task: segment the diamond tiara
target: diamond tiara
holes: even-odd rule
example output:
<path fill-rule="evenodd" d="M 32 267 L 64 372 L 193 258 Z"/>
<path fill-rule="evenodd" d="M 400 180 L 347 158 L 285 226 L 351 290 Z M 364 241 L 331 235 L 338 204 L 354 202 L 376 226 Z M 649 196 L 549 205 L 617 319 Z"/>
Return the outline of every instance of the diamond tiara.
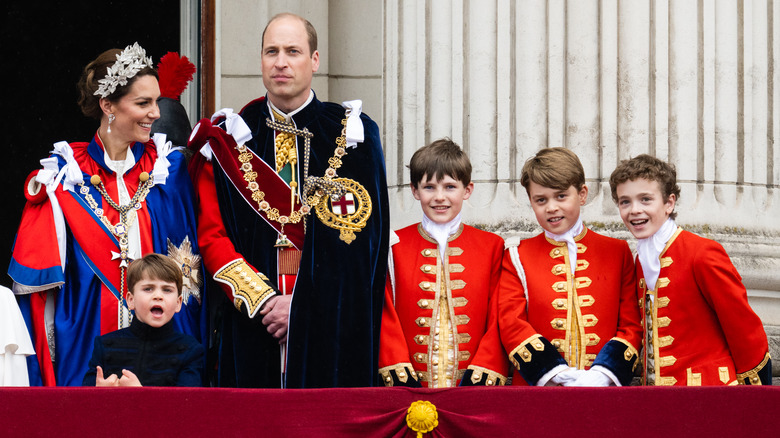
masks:
<path fill-rule="evenodd" d="M 153 65 L 151 57 L 146 57 L 146 51 L 136 42 L 131 46 L 127 46 L 120 54 L 116 55 L 117 60 L 112 66 L 108 68 L 106 77 L 102 79 L 98 80 L 99 87 L 94 94 L 104 98 L 108 96 L 114 92 L 118 86 L 123 86 L 142 69 L 146 67 L 153 67 Z"/>

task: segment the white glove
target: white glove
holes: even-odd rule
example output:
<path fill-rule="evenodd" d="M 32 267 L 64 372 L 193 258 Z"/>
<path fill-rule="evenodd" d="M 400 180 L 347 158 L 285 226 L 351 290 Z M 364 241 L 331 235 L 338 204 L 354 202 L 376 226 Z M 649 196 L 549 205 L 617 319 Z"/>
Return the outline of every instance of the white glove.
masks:
<path fill-rule="evenodd" d="M 583 370 L 579 370 L 573 367 L 567 367 L 553 376 L 546 384 L 545 386 L 568 386 L 574 382 L 582 375 L 587 371 Z"/>
<path fill-rule="evenodd" d="M 564 386 L 581 387 L 602 387 L 613 386 L 615 385 L 612 379 L 605 373 L 597 369 L 592 369 L 588 370 L 578 370 L 582 372 L 572 381 L 569 381 L 563 384 Z"/>

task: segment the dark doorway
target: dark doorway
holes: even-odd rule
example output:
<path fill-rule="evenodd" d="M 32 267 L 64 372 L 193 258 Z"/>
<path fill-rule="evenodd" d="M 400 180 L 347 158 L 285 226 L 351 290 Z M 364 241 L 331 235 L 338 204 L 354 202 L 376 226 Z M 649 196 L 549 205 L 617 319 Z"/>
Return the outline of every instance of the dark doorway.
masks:
<path fill-rule="evenodd" d="M 81 0 L 68 2 L 2 1 L 3 23 L 0 29 L 0 53 L 5 79 L 2 83 L 2 97 L 4 137 L 0 167 L 4 176 L 5 185 L 0 196 L 0 218 L 3 226 L 0 232 L 0 284 L 11 287 L 11 280 L 7 275 L 13 242 L 25 202 L 23 185 L 28 173 L 40 167 L 39 160 L 46 157 L 56 141 L 90 141 L 99 123 L 83 116 L 77 104 L 76 84 L 84 66 L 104 50 L 124 47 L 137 41 L 157 63 L 166 52 L 179 50 L 180 8 L 179 1 L 141 0 L 127 1 Z"/>

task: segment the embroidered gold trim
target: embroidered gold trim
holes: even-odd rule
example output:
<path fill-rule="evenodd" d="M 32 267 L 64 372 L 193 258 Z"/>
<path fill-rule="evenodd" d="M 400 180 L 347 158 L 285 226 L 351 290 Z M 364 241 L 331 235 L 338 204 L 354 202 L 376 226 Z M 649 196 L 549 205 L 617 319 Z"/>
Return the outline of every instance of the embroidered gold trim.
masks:
<path fill-rule="evenodd" d="M 591 327 L 596 326 L 598 322 L 598 318 L 594 315 L 592 314 L 582 315 L 583 322 L 585 327 Z"/>
<path fill-rule="evenodd" d="M 417 304 L 420 308 L 429 309 L 431 306 L 430 300 L 426 299 L 420 299 Z"/>
<path fill-rule="evenodd" d="M 435 268 L 437 268 L 433 265 L 427 264 L 423 264 L 425 265 L 420 266 L 420 270 L 424 273 L 429 274 L 435 273 Z"/>
<path fill-rule="evenodd" d="M 578 295 L 579 303 L 579 307 L 587 307 L 592 306 L 595 302 L 595 298 L 591 295 L 580 295 L 579 297 Z"/>
<path fill-rule="evenodd" d="M 691 368 L 687 368 L 686 372 L 687 376 L 687 383 L 686 381 L 687 386 L 701 386 L 702 382 L 701 375 L 701 373 L 693 373 Z"/>
<path fill-rule="evenodd" d="M 660 277 L 656 282 L 656 291 L 662 288 L 666 287 L 670 284 L 670 280 L 666 277 Z"/>
<path fill-rule="evenodd" d="M 454 263 L 449 265 L 449 271 L 452 273 L 460 273 L 465 271 L 465 267 L 461 264 L 456 264 Z"/>
<path fill-rule="evenodd" d="M 452 306 L 455 307 L 463 307 L 467 305 L 468 303 L 468 299 L 464 297 L 453 297 L 452 300 Z"/>
<path fill-rule="evenodd" d="M 460 333 L 456 334 L 456 343 L 461 344 L 467 343 L 471 341 L 471 335 L 467 333 Z"/>
<path fill-rule="evenodd" d="M 592 280 L 588 277 L 577 277 L 575 280 L 577 289 L 580 289 L 588 287 L 592 284 Z"/>
<path fill-rule="evenodd" d="M 669 297 L 660 297 L 656 298 L 656 307 L 659 308 L 663 308 L 669 305 L 670 299 Z"/>
<path fill-rule="evenodd" d="M 586 333 L 584 337 L 586 342 L 585 346 L 594 346 L 596 345 L 600 342 L 600 338 L 597 334 L 593 333 Z"/>
<path fill-rule="evenodd" d="M 552 307 L 555 309 L 563 310 L 567 308 L 567 303 L 565 299 L 559 298 L 555 298 L 551 303 Z"/>
<path fill-rule="evenodd" d="M 471 356 L 471 353 L 468 351 L 459 351 L 457 357 L 458 359 L 456 360 L 461 361 L 468 361 Z"/>
<path fill-rule="evenodd" d="M 456 325 L 465 325 L 469 323 L 471 318 L 467 315 L 463 314 L 459 315 L 455 315 L 455 319 Z"/>
<path fill-rule="evenodd" d="M 419 285 L 422 290 L 428 291 L 432 291 L 434 288 L 432 282 L 426 281 L 422 281 L 424 282 L 420 282 Z"/>
<path fill-rule="evenodd" d="M 581 271 L 586 270 L 589 266 L 589 262 L 586 260 L 580 260 L 578 259 L 576 263 L 577 265 L 575 270 L 577 271 Z"/>
<path fill-rule="evenodd" d="M 425 257 L 438 257 L 438 250 L 434 249 L 425 249 L 421 251 L 421 254 Z"/>
<path fill-rule="evenodd" d="M 728 367 L 718 367 L 719 378 L 722 383 L 727 384 L 729 383 L 730 379 Z"/>
<path fill-rule="evenodd" d="M 382 368 L 378 371 L 382 378 L 383 382 L 386 387 L 392 387 L 394 382 L 390 372 L 395 371 L 398 378 L 401 382 L 406 383 L 410 375 L 414 377 L 415 372 L 411 363 L 401 363 Z"/>
<path fill-rule="evenodd" d="M 673 262 L 673 261 L 671 257 L 662 257 L 660 258 L 661 268 L 665 268 L 671 266 Z"/>
<path fill-rule="evenodd" d="M 551 342 L 554 347 L 559 351 L 563 351 L 561 347 L 564 340 L 562 339 L 553 339 Z"/>
<path fill-rule="evenodd" d="M 414 337 L 414 341 L 419 345 L 428 345 L 430 342 L 430 337 L 429 335 L 425 335 L 419 334 Z"/>
<path fill-rule="evenodd" d="M 746 378 L 751 385 L 762 385 L 761 381 L 757 373 L 762 370 L 766 366 L 771 358 L 770 354 L 767 352 L 762 360 L 759 365 L 750 370 L 746 372 L 737 374 L 737 379 L 740 384 L 744 384 Z"/>
<path fill-rule="evenodd" d="M 275 295 L 273 288 L 268 284 L 269 280 L 265 275 L 255 272 L 243 259 L 238 259 L 226 265 L 223 269 L 214 274 L 214 279 L 221 282 L 229 285 L 233 291 L 234 297 L 234 306 L 239 310 L 243 304 L 247 306 L 249 318 L 253 318 L 262 306 L 271 296 Z"/>
<path fill-rule="evenodd" d="M 507 379 L 507 377 L 497 372 L 490 370 L 486 368 L 473 365 L 469 365 L 468 369 L 472 370 L 471 382 L 475 384 L 481 381 L 484 374 L 488 376 L 485 382 L 486 386 L 505 386 Z"/>
<path fill-rule="evenodd" d="M 627 361 L 630 361 L 633 356 L 639 356 L 639 352 L 629 342 L 622 338 L 618 337 L 614 337 L 609 340 L 614 340 L 623 344 L 626 348 L 624 356 Z"/>
<path fill-rule="evenodd" d="M 530 362 L 532 358 L 529 348 L 530 347 L 537 351 L 544 351 L 544 346 L 540 334 L 535 334 L 525 340 L 519 345 L 512 350 L 509 354 L 509 356 L 515 367 L 519 369 L 519 363 L 515 359 L 516 354 L 525 362 Z"/>
<path fill-rule="evenodd" d="M 567 292 L 567 282 L 565 281 L 559 281 L 552 284 L 552 290 L 556 292 Z"/>
<path fill-rule="evenodd" d="M 674 339 L 670 334 L 669 336 L 665 336 L 661 337 L 658 338 L 658 344 L 659 348 L 667 347 L 673 343 Z"/>
<path fill-rule="evenodd" d="M 565 330 L 566 319 L 562 318 L 556 318 L 552 320 L 551 319 L 550 323 L 553 329 L 560 330 Z"/>
<path fill-rule="evenodd" d="M 450 285 L 451 290 L 457 290 L 464 289 L 466 285 L 466 282 L 460 279 L 454 279 L 456 280 L 451 280 Z"/>
<path fill-rule="evenodd" d="M 463 254 L 463 249 L 459 247 L 448 247 L 446 250 L 446 255 L 451 256 L 459 256 Z M 451 237 L 448 241 L 453 239 Z"/>
<path fill-rule="evenodd" d="M 672 377 L 659 377 L 656 383 L 656 385 L 661 386 L 672 386 L 676 384 L 677 380 L 676 378 Z"/>
<path fill-rule="evenodd" d="M 659 317 L 661 318 L 657 318 L 657 326 L 660 328 L 667 327 L 670 325 L 671 321 L 672 320 L 668 317 Z"/>
<path fill-rule="evenodd" d="M 566 274 L 565 265 L 563 264 L 555 264 L 551 270 L 551 271 L 553 275 L 557 275 Z"/>
<path fill-rule="evenodd" d="M 427 361 L 428 355 L 423 353 L 417 353 L 413 355 L 413 356 L 416 362 L 421 363 L 427 363 Z"/>
<path fill-rule="evenodd" d="M 415 321 L 416 324 L 420 327 L 429 327 L 431 318 L 425 317 L 418 317 Z"/>
<path fill-rule="evenodd" d="M 657 361 L 658 365 L 659 368 L 673 365 L 676 361 L 676 357 L 674 356 L 665 356 L 663 357 L 659 357 Z"/>

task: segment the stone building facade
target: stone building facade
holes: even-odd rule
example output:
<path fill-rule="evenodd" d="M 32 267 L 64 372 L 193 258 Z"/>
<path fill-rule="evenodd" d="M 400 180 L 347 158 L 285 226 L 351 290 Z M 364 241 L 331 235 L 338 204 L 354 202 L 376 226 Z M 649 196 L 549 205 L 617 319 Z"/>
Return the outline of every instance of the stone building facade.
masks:
<path fill-rule="evenodd" d="M 382 130 L 391 198 L 392 227 L 398 228 L 420 220 L 421 213 L 408 188 L 408 162 L 414 150 L 439 137 L 449 136 L 468 151 L 474 166 L 475 193 L 464 208 L 464 220 L 507 237 L 514 235 L 527 237 L 539 232 L 519 178 L 523 162 L 543 146 L 562 146 L 577 152 L 585 167 L 590 193 L 583 217 L 593 229 L 633 242 L 623 227 L 609 192 L 608 178 L 618 161 L 646 152 L 675 164 L 682 189 L 678 221 L 683 227 L 723 243 L 738 268 L 749 291 L 750 302 L 765 324 L 775 362 L 775 375 L 780 374 L 780 149 L 776 141 L 780 136 L 780 48 L 780 4 L 771 0 L 742 1 L 494 0 L 216 0 L 216 106 L 237 108 L 264 92 L 260 75 L 260 37 L 264 23 L 277 12 L 291 11 L 307 17 L 318 30 L 321 65 L 313 85 L 321 100 L 341 101 L 359 98 Z"/>

